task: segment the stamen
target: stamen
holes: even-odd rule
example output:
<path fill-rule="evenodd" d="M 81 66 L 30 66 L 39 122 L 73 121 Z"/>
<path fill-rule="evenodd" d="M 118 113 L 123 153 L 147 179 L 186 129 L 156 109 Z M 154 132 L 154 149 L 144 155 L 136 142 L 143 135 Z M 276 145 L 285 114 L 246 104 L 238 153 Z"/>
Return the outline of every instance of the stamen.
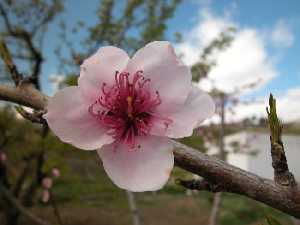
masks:
<path fill-rule="evenodd" d="M 149 134 L 154 121 L 163 123 L 166 129 L 173 121 L 169 119 L 161 116 L 155 113 L 156 109 L 162 102 L 158 91 L 153 93 L 150 88 L 151 80 L 143 76 L 143 71 L 139 70 L 133 74 L 132 80 L 130 78 L 130 74 L 127 72 L 123 72 L 115 71 L 115 83 L 112 85 L 102 84 L 101 89 L 101 93 L 98 99 L 88 108 L 88 112 L 104 126 L 108 129 L 107 134 L 112 136 L 117 141 L 126 143 L 131 149 L 134 149 L 136 144 L 135 138 L 138 136 L 144 136 Z"/>

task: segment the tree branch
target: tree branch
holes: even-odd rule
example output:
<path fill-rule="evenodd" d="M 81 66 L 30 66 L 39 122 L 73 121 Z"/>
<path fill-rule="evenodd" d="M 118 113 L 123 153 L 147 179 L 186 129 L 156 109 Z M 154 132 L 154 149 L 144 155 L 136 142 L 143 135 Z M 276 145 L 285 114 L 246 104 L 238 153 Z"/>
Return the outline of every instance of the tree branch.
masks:
<path fill-rule="evenodd" d="M 188 171 L 199 175 L 204 178 L 206 182 L 223 187 L 222 191 L 225 191 L 242 195 L 266 204 L 272 207 L 282 211 L 295 217 L 300 219 L 300 193 L 297 187 L 292 188 L 276 184 L 274 181 L 260 177 L 252 173 L 243 170 L 229 164 L 219 159 L 209 156 L 175 141 L 172 141 L 175 147 L 174 152 L 176 166 L 180 167 Z M 35 109 L 45 109 L 47 104 L 47 97 L 40 92 L 31 85 L 25 88 L 12 88 L 0 85 L 0 100 L 9 101 L 31 107 Z"/>
<path fill-rule="evenodd" d="M 32 75 L 31 73 L 32 83 L 38 88 L 36 89 L 40 89 L 39 79 L 39 75 L 41 70 L 41 65 L 43 61 L 43 58 L 41 52 L 35 47 L 33 42 L 34 34 L 34 33 L 28 31 L 20 28 L 21 27 L 15 27 L 11 24 L 8 16 L 2 4 L 0 2 L 0 15 L 2 16 L 4 20 L 4 24 L 7 30 L 8 35 L 24 42 L 26 45 L 33 59 L 34 65 Z M 2 40 L 1 42 L 1 46 L 3 42 L 6 49 L 6 51 L 9 53 L 5 44 Z M 13 76 L 13 78 L 16 84 L 17 85 L 16 81 Z M 6 62 L 4 63 L 8 65 Z"/>
<path fill-rule="evenodd" d="M 281 185 L 286 186 L 291 186 L 289 187 L 297 186 L 297 184 L 293 175 L 289 170 L 287 161 L 281 136 L 282 132 L 282 126 L 277 116 L 276 109 L 276 102 L 271 93 L 269 100 L 269 108 L 266 108 L 268 116 L 268 121 L 271 135 L 270 136 L 271 147 L 272 165 L 274 169 L 274 178 L 275 182 Z"/>
<path fill-rule="evenodd" d="M 23 78 L 22 74 L 19 73 L 16 66 L 13 62 L 11 55 L 4 41 L 0 39 L 0 55 L 4 62 L 6 66 L 8 71 L 10 72 L 12 79 L 17 87 L 17 85 L 18 85 Z"/>
<path fill-rule="evenodd" d="M 32 221 L 39 225 L 52 225 L 46 221 L 43 220 L 36 216 L 30 212 L 20 204 L 6 188 L 0 183 L 0 192 L 7 201 L 11 203 L 10 204 L 14 205 L 15 208 L 25 216 L 31 220 Z"/>
<path fill-rule="evenodd" d="M 295 217 L 300 219 L 300 193 L 298 189 L 281 186 L 271 180 L 263 178 L 251 173 L 231 165 L 219 159 L 209 156 L 184 145 L 175 141 L 173 141 L 175 148 L 174 152 L 175 156 L 175 165 L 186 170 L 199 175 L 212 184 L 222 184 L 223 189 L 217 191 L 224 191 L 238 194 L 246 196 L 250 198 L 266 204 L 272 207 L 282 211 Z"/>
<path fill-rule="evenodd" d="M 0 85 L 0 100 L 8 101 L 11 102 L 19 104 L 25 106 L 30 107 L 37 110 L 42 110 L 46 107 L 48 97 L 44 95 L 36 89 L 35 89 L 33 85 L 29 83 L 24 83 L 15 88 L 5 85 Z"/>

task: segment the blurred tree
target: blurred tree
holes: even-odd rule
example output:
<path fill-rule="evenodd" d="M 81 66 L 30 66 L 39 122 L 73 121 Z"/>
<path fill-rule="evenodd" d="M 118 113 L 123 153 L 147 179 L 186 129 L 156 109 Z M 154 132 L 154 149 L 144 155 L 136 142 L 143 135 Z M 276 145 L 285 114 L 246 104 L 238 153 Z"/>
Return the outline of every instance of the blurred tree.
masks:
<path fill-rule="evenodd" d="M 67 45 L 59 45 L 56 50 L 57 55 L 61 58 L 61 63 L 60 67 L 66 75 L 74 75 L 78 73 L 78 65 L 82 64 L 82 60 L 94 53 L 100 46 L 109 45 L 113 45 L 121 48 L 132 54 L 138 49 L 144 46 L 148 42 L 156 40 L 162 40 L 166 39 L 165 35 L 167 28 L 167 23 L 170 18 L 172 18 L 176 8 L 181 1 L 182 0 L 128 0 L 124 1 L 106 0 L 101 0 L 96 13 L 98 22 L 94 25 L 87 28 L 88 32 L 87 37 L 82 40 L 81 44 L 85 48 L 77 49 L 75 48 L 71 41 L 68 40 L 68 34 L 72 31 L 78 33 L 86 29 L 85 24 L 79 20 L 75 28 L 67 28 L 63 22 L 61 25 L 61 36 L 63 44 L 67 43 Z M 174 40 L 177 40 L 178 34 L 174 34 Z M 69 55 L 64 54 L 68 50 Z M 63 55 L 61 52 L 65 51 Z"/>
<path fill-rule="evenodd" d="M 22 72 L 40 90 L 40 77 L 44 58 L 42 50 L 43 42 L 48 26 L 63 9 L 63 3 L 59 0 L 26 0 L 22 1 L 12 0 L 4 0 L 0 2 L 0 38 L 5 39 L 8 46 L 15 61 L 19 64 Z M 2 163 L 0 175 L 7 181 L 5 184 L 6 188 L 10 190 L 13 197 L 20 200 L 24 206 L 31 206 L 34 204 L 37 191 L 41 185 L 42 180 L 46 174 L 43 170 L 45 165 L 45 158 L 44 139 L 47 135 L 46 130 L 42 131 L 40 126 L 33 126 L 16 118 L 16 113 L 12 110 L 4 109 L 1 113 L 1 117 L 0 133 L 2 133 L 2 142 L 0 152 L 4 148 L 10 149 L 6 162 Z M 5 201 L 5 205 L 7 225 L 17 225 L 20 214 L 18 209 L 10 201 Z M 0 67 L 0 81 L 5 82 L 9 82 L 8 76 L 3 66 Z"/>
<path fill-rule="evenodd" d="M 0 37 L 6 40 L 13 53 L 13 57 L 22 65 L 22 73 L 31 75 L 31 79 L 37 88 L 40 88 L 40 83 L 39 78 L 41 71 L 42 64 L 44 59 L 42 51 L 43 43 L 48 26 L 63 9 L 63 5 L 61 0 L 26 0 L 22 1 L 14 0 L 4 0 L 0 2 Z M 3 69 L 0 74 L 6 74 Z"/>

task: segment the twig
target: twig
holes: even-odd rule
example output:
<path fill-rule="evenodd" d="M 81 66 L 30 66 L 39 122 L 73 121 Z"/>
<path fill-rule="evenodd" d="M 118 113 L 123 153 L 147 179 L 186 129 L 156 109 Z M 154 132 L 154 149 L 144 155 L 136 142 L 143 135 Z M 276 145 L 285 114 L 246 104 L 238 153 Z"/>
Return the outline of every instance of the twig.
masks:
<path fill-rule="evenodd" d="M 30 113 L 23 109 L 24 108 L 20 106 L 16 106 L 15 108 L 16 110 L 23 118 L 28 120 L 32 122 L 32 123 L 36 123 L 47 124 L 45 119 L 42 117 L 45 112 L 45 110 L 40 110 L 36 111 L 36 110 L 32 113 Z"/>
<path fill-rule="evenodd" d="M 4 20 L 4 24 L 6 28 L 7 32 L 7 35 L 19 40 L 20 40 L 25 43 L 28 50 L 33 58 L 34 65 L 33 67 L 33 71 L 31 75 L 32 82 L 35 87 L 40 90 L 39 77 L 41 69 L 41 65 L 43 61 L 43 58 L 41 52 L 35 47 L 33 41 L 35 32 L 30 32 L 19 27 L 14 27 L 9 18 L 2 4 L 0 2 L 0 14 Z"/>
<path fill-rule="evenodd" d="M 0 55 L 3 60 L 4 64 L 5 62 L 6 67 L 10 73 L 13 80 L 16 86 L 18 86 L 22 79 L 23 79 L 23 75 L 19 73 L 16 66 L 13 61 L 10 53 L 8 49 L 4 40 L 0 39 Z"/>
<path fill-rule="evenodd" d="M 269 109 L 267 106 L 266 110 L 267 110 L 269 126 L 271 135 L 270 136 L 271 147 L 272 165 L 274 169 L 274 178 L 275 182 L 281 185 L 286 186 L 294 187 L 298 185 L 297 184 L 293 175 L 289 170 L 287 161 L 281 136 L 282 132 L 282 126 L 277 116 L 276 107 L 276 101 L 273 97 L 271 93 L 270 95 L 269 102 Z"/>
<path fill-rule="evenodd" d="M 55 197 L 52 191 L 50 190 L 48 190 L 50 194 L 50 201 L 52 205 L 54 212 L 55 215 L 59 224 L 60 225 L 64 225 L 64 223 L 63 222 L 60 214 L 59 211 Z"/>
<path fill-rule="evenodd" d="M 21 213 L 29 219 L 37 224 L 42 225 L 52 225 L 46 221 L 45 221 L 40 218 L 36 216 L 30 212 L 19 203 L 5 187 L 0 183 L 0 192 L 3 197 L 8 201 Z"/>

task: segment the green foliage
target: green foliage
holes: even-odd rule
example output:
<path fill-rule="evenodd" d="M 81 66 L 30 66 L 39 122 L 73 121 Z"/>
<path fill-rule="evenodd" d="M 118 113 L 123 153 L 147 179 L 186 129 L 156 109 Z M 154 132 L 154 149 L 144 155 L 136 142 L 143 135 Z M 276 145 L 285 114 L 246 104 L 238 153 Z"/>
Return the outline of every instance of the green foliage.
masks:
<path fill-rule="evenodd" d="M 279 219 L 286 224 L 290 224 L 290 218 L 286 215 L 263 204 L 254 201 L 245 197 L 232 194 L 224 193 L 222 196 L 222 206 L 220 214 L 220 219 L 219 221 L 220 225 L 232 225 L 251 224 L 255 224 L 258 222 L 263 223 L 267 215 L 272 218 L 276 221 Z M 274 224 L 268 224 L 271 225 L 276 225 Z"/>
<path fill-rule="evenodd" d="M 282 225 L 278 220 L 271 216 L 267 216 L 266 219 L 268 223 L 268 225 Z"/>
<path fill-rule="evenodd" d="M 78 84 L 77 79 L 78 81 L 78 76 L 71 74 L 65 77 L 67 78 L 64 80 L 64 85 L 69 86 L 77 86 Z"/>
<path fill-rule="evenodd" d="M 112 0 L 102 0 L 98 9 L 97 14 L 99 22 L 94 26 L 90 28 L 90 34 L 87 43 L 92 47 L 93 51 L 101 45 L 115 45 L 132 52 L 144 45 L 144 44 L 154 40 L 160 40 L 164 39 L 164 34 L 167 28 L 166 24 L 167 20 L 171 18 L 177 6 L 180 2 L 180 0 L 134 0 L 127 0 L 125 4 L 121 5 L 120 2 Z M 133 31 L 135 32 L 128 32 Z"/>
<path fill-rule="evenodd" d="M 204 143 L 203 138 L 195 133 L 192 136 L 188 137 L 187 137 L 180 139 L 180 142 L 184 144 L 199 150 L 203 151 L 205 149 L 204 147 Z"/>
<path fill-rule="evenodd" d="M 12 107 L 7 106 L 0 108 L 0 151 L 6 153 L 7 157 L 7 173 L 6 175 L 9 181 L 9 185 L 14 189 L 18 187 L 22 196 L 26 194 L 30 185 L 37 183 L 36 189 L 40 188 L 41 177 L 51 175 L 52 168 L 59 168 L 61 172 L 67 174 L 69 169 L 64 157 L 69 150 L 76 149 L 73 147 L 63 143 L 50 133 L 44 137 L 41 134 L 42 129 L 40 125 L 36 125 L 18 117 L 16 113 Z M 41 162 L 40 156 L 44 157 Z M 37 196 L 32 195 L 34 200 Z M 26 170 L 27 174 L 22 173 Z"/>

